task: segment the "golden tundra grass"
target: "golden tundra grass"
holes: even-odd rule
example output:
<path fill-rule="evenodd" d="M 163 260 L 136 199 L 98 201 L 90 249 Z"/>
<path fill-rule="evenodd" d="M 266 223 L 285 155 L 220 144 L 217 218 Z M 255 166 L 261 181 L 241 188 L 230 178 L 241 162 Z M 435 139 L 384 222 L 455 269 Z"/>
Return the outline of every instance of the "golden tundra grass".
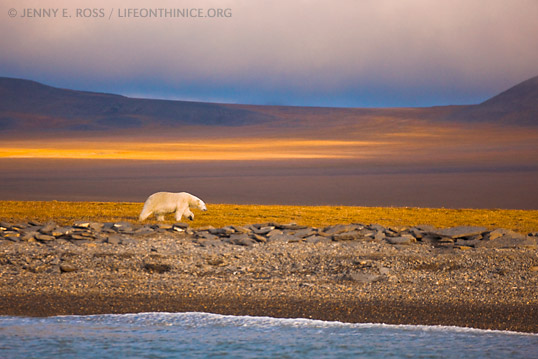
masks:
<path fill-rule="evenodd" d="M 368 224 L 375 223 L 387 226 L 409 226 L 423 224 L 429 224 L 440 228 L 462 225 L 483 226 L 489 228 L 505 228 L 524 233 L 538 231 L 538 210 L 471 209 L 443 209 L 421 208 L 328 206 L 243 205 L 223 204 L 208 204 L 208 212 L 193 210 L 196 219 L 190 223 L 194 228 L 210 225 L 214 227 L 222 227 L 228 225 L 241 225 L 266 222 L 289 223 L 293 222 L 304 225 L 322 227 L 333 224 L 360 223 Z M 52 221 L 62 225 L 68 225 L 78 220 L 105 222 L 127 221 L 136 222 L 143 205 L 142 203 L 106 202 L 60 202 L 56 201 L 42 202 L 0 201 L 0 221 L 15 222 L 34 220 L 41 222 Z M 171 215 L 167 217 L 168 223 L 173 223 L 174 219 Z M 144 223 L 155 223 L 153 218 Z"/>

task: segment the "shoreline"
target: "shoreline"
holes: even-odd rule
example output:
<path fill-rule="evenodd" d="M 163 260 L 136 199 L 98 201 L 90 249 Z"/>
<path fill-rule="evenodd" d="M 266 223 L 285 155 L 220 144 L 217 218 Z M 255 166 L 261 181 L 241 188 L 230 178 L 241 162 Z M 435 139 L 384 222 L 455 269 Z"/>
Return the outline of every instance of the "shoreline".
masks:
<path fill-rule="evenodd" d="M 278 301 L 255 298 L 243 299 L 239 302 L 218 298 L 149 296 L 144 295 L 108 296 L 97 295 L 79 296 L 54 294 L 50 295 L 34 295 L 0 296 L 0 315 L 30 317 L 43 317 L 69 315 L 123 314 L 153 312 L 200 312 L 227 315 L 284 318 L 300 318 L 348 323 L 371 323 L 378 324 L 444 326 L 538 334 L 538 326 L 536 322 L 538 315 L 538 305 L 475 305 L 440 303 L 414 303 L 394 301 L 383 302 L 361 301 L 324 301 L 282 298 Z"/>
<path fill-rule="evenodd" d="M 538 238 L 535 232 L 525 235 L 508 230 L 464 226 L 439 229 L 431 226 L 385 227 L 378 225 L 342 224 L 318 228 L 289 224 L 267 223 L 245 226 L 210 227 L 193 229 L 186 224 L 97 223 L 80 221 L 68 227 L 30 221 L 17 224 L 1 223 L 0 235 L 0 315 L 35 316 L 136 313 L 141 312 L 207 312 L 219 314 L 303 318 L 345 322 L 426 325 L 441 325 L 534 333 L 538 333 L 538 260 L 536 253 Z"/>

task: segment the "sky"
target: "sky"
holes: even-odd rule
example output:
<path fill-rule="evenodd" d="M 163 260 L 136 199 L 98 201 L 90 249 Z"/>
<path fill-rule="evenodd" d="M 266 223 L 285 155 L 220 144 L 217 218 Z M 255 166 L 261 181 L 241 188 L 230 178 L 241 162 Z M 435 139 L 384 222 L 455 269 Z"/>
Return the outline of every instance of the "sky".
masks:
<path fill-rule="evenodd" d="M 250 104 L 275 105 L 352 107 L 387 107 L 426 106 L 479 103 L 518 83 L 538 74 L 538 0 L 528 0 L 238 0 L 158 1 L 72 0 L 54 1 L 0 0 L 0 76 L 24 78 L 63 88 L 122 94 L 133 97 Z"/>

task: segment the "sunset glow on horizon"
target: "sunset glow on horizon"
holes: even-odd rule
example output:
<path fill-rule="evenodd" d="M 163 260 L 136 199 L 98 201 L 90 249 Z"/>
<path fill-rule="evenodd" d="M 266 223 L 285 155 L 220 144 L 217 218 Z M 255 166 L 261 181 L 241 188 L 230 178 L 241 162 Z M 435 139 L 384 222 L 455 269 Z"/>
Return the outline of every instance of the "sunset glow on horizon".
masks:
<path fill-rule="evenodd" d="M 460 127 L 449 124 L 435 124 L 419 127 L 408 121 L 404 127 L 398 125 L 391 132 L 386 128 L 368 131 L 360 135 L 360 125 L 356 128 L 349 127 L 346 134 L 342 133 L 340 139 L 333 138 L 321 139 L 322 131 L 315 136 L 300 138 L 286 138 L 283 132 L 280 137 L 257 137 L 245 135 L 240 137 L 227 137 L 221 129 L 222 138 L 194 138 L 176 141 L 172 140 L 173 131 L 166 137 L 151 136 L 139 137 L 122 136 L 85 138 L 65 138 L 5 140 L 0 143 L 0 158 L 101 159 L 179 161 L 245 160 L 324 159 L 348 159 L 371 160 L 378 162 L 399 161 L 418 163 L 463 163 L 481 165 L 488 163 L 534 163 L 536 158 L 536 132 L 524 127 L 511 129 L 507 131 L 505 127 L 485 124 L 477 124 L 466 127 L 464 132 Z"/>
<path fill-rule="evenodd" d="M 259 160 L 282 159 L 309 159 L 364 158 L 370 156 L 373 149 L 384 144 L 383 142 L 367 141 L 306 140 L 299 139 L 281 140 L 255 139 L 238 139 L 234 140 L 213 141 L 209 143 L 200 141 L 175 143 L 171 142 L 157 143 L 90 141 L 41 141 L 4 143 L 0 148 L 0 158 L 48 158 L 93 159 L 157 160 Z"/>

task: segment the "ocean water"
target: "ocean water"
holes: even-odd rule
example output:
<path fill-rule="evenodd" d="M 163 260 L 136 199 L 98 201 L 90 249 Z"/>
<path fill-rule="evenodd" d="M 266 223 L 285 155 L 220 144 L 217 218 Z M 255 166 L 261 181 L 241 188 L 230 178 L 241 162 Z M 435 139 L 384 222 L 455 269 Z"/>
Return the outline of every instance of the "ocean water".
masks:
<path fill-rule="evenodd" d="M 354 358 L 538 358 L 538 335 L 498 331 L 491 331 L 452 327 L 369 324 L 354 324 L 303 319 L 280 319 L 264 317 L 230 316 L 205 313 L 141 313 L 137 314 L 74 316 L 62 316 L 42 318 L 14 317 L 0 317 L 0 358 L 254 358 Z"/>

